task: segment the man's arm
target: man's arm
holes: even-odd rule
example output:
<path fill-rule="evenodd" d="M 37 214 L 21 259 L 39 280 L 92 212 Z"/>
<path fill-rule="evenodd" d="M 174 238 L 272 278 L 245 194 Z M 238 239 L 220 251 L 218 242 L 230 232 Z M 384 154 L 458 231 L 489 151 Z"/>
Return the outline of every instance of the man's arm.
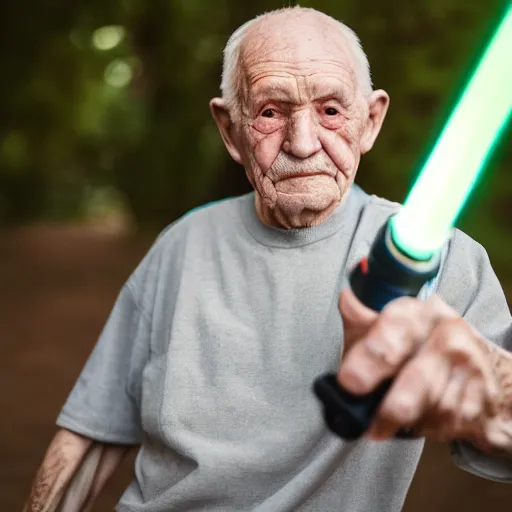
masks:
<path fill-rule="evenodd" d="M 54 512 L 62 505 L 62 512 L 84 512 L 90 509 L 94 501 L 108 479 L 119 465 L 130 446 L 99 443 L 65 429 L 59 429 L 51 442 L 33 483 L 29 498 L 22 512 Z"/>

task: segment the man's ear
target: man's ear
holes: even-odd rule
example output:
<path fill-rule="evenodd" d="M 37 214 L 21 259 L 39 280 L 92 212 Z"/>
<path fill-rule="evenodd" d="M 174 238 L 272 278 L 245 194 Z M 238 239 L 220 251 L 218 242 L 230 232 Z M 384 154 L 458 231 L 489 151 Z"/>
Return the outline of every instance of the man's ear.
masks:
<path fill-rule="evenodd" d="M 210 109 L 213 117 L 216 123 L 224 143 L 230 155 L 238 164 L 243 164 L 239 147 L 239 141 L 235 132 L 235 128 L 225 101 L 221 98 L 213 98 L 210 102 Z"/>
<path fill-rule="evenodd" d="M 361 141 L 361 154 L 365 154 L 371 150 L 382 126 L 385 117 L 387 112 L 390 100 L 389 95 L 383 90 L 375 90 L 370 96 L 368 102 L 368 107 L 369 111 Z"/>

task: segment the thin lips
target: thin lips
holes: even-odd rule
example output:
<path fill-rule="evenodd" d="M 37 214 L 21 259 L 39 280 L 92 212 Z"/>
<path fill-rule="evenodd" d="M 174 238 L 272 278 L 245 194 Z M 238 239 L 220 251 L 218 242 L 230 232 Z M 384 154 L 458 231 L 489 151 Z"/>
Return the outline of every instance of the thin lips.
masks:
<path fill-rule="evenodd" d="M 287 176 L 282 179 L 288 179 L 304 177 L 319 176 L 327 176 L 333 178 L 332 174 L 329 173 L 325 171 L 320 171 L 318 172 L 307 172 L 295 174 Z"/>

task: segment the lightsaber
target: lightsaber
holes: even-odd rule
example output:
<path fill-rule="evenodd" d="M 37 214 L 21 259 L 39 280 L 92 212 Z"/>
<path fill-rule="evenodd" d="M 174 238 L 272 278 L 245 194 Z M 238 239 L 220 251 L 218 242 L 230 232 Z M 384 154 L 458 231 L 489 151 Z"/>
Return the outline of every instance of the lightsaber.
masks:
<path fill-rule="evenodd" d="M 495 33 L 439 137 L 402 209 L 392 222 L 393 239 L 409 256 L 419 259 L 428 259 L 445 243 L 458 216 L 465 204 L 512 113 L 512 7 L 510 7 Z"/>
<path fill-rule="evenodd" d="M 416 296 L 424 285 L 438 273 L 442 248 L 449 238 L 455 222 L 477 182 L 512 113 L 512 4 L 504 15 L 438 138 L 403 206 L 380 230 L 373 244 L 368 257 L 363 259 L 350 275 L 350 283 L 355 295 L 367 306 L 379 312 L 389 302 L 401 296 Z M 353 395 L 338 386 L 335 373 L 318 377 L 314 384 L 314 392 L 323 403 L 326 423 L 333 432 L 345 439 L 356 439 L 368 429 L 376 412 L 392 381 L 388 379 L 372 393 L 364 396 Z M 397 437 L 408 437 L 413 434 L 409 431 L 400 431 Z"/>

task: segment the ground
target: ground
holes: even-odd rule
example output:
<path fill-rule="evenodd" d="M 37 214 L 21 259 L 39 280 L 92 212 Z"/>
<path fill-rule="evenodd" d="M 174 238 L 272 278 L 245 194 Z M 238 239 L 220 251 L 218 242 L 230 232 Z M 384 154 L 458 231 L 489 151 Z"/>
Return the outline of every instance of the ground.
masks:
<path fill-rule="evenodd" d="M 150 245 L 150 238 L 143 236 L 123 236 L 70 227 L 36 226 L 0 233 L 0 340 L 4 354 L 0 368 L 0 409 L 2 413 L 0 423 L 0 508 L 2 512 L 20 511 L 36 469 L 54 432 L 54 420 L 95 341 L 122 284 Z M 509 509 L 512 502 L 512 486 L 482 480 L 456 469 L 451 463 L 446 446 L 430 443 L 425 452 L 404 509 L 408 512 L 446 512 L 456 510 L 475 512 Z M 133 461 L 131 456 L 107 486 L 94 511 L 109 511 L 131 478 Z"/>

